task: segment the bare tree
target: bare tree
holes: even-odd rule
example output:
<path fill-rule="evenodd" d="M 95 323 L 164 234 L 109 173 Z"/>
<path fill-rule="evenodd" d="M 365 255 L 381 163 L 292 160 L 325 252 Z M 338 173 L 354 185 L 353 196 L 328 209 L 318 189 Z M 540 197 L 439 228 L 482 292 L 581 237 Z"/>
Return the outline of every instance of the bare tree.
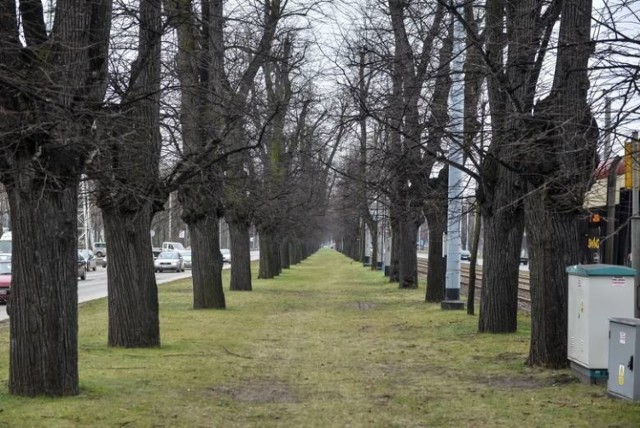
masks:
<path fill-rule="evenodd" d="M 485 332 L 511 332 L 517 329 L 517 297 L 521 243 L 524 229 L 524 204 L 525 187 L 513 166 L 516 156 L 513 143 L 521 138 L 524 127 L 523 120 L 532 109 L 539 76 L 553 28 L 560 11 L 558 1 L 549 3 L 541 0 L 525 0 L 517 2 L 508 2 L 504 0 L 486 0 L 485 51 L 483 55 L 488 68 L 488 92 L 491 114 L 492 142 L 482 162 L 480 187 L 477 198 L 484 221 L 484 248 L 483 281 L 479 322 L 479 330 Z M 482 39 L 476 36 L 477 44 Z"/>
<path fill-rule="evenodd" d="M 157 290 L 149 232 L 153 215 L 162 208 L 168 194 L 159 176 L 161 146 L 159 130 L 161 45 L 162 26 L 160 0 L 141 0 L 139 6 L 137 57 L 128 68 L 120 61 L 121 70 L 114 70 L 113 91 L 120 99 L 105 107 L 99 121 L 97 149 L 88 165 L 88 175 L 96 180 L 96 201 L 102 212 L 106 237 L 109 246 L 108 281 L 109 327 L 108 341 L 110 346 L 135 347 L 160 346 L 160 335 Z M 125 25 L 125 34 L 132 16 L 125 14 L 118 20 Z M 119 74 L 128 72 L 127 83 L 117 82 Z M 115 29 L 122 37 L 123 27 Z M 119 11 L 127 10 L 120 6 Z"/>
<path fill-rule="evenodd" d="M 55 3 L 53 28 L 46 28 L 42 3 L 38 0 L 23 0 L 17 5 L 15 1 L 4 1 L 0 6 L 0 130 L 0 178 L 8 192 L 12 216 L 13 240 L 13 261 L 9 389 L 11 393 L 24 396 L 47 395 L 59 396 L 78 394 L 77 331 L 77 216 L 78 184 L 88 152 L 87 136 L 91 134 L 95 113 L 105 94 L 107 55 L 112 2 L 105 0 L 82 2 L 60 0 Z M 32 246 L 37 242 L 37 252 Z"/>
<path fill-rule="evenodd" d="M 525 202 L 529 248 L 531 279 L 532 322 L 531 343 L 528 363 L 553 368 L 565 367 L 567 363 L 567 292 L 565 268 L 579 262 L 579 246 L 576 215 L 582 208 L 586 192 L 591 185 L 597 157 L 598 128 L 592 115 L 588 99 L 589 82 L 588 63 L 593 50 L 590 33 L 592 4 L 591 0 L 563 0 L 562 5 L 557 56 L 553 84 L 549 95 L 536 103 L 532 118 L 528 123 L 529 136 L 516 164 L 523 173 L 528 192 Z"/>

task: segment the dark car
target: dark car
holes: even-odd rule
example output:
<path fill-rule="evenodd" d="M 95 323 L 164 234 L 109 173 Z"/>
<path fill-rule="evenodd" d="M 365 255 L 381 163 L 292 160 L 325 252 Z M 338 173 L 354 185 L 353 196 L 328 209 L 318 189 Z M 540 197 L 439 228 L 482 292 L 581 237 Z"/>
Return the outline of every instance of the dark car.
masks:
<path fill-rule="evenodd" d="M 85 280 L 86 279 L 87 265 L 85 260 L 82 256 L 82 255 L 78 253 L 78 270 L 77 275 L 81 280 Z"/>
<path fill-rule="evenodd" d="M 11 283 L 11 277 L 12 279 L 11 270 L 11 260 L 0 260 L 0 303 L 8 303 L 10 295 Z"/>
<path fill-rule="evenodd" d="M 87 271 L 91 271 L 91 270 L 95 271 L 97 266 L 97 261 L 95 256 L 94 258 L 93 252 L 89 250 L 80 250 L 79 253 L 83 258 L 85 261 Z"/>

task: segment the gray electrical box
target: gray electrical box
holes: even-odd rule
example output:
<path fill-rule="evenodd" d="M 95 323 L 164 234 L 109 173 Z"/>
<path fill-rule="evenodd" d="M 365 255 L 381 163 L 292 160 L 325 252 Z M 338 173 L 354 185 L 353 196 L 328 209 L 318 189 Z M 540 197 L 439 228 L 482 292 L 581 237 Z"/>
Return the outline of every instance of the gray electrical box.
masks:
<path fill-rule="evenodd" d="M 609 319 L 613 317 L 628 318 L 634 317 L 634 284 L 635 270 L 624 266 L 598 264 L 594 265 L 577 265 L 568 267 L 568 295 L 567 354 L 572 370 L 582 382 L 606 384 L 608 369 L 608 353 Z"/>
<path fill-rule="evenodd" d="M 610 318 L 609 329 L 609 360 L 607 388 L 609 394 L 615 396 L 635 401 L 640 400 L 640 367 L 636 367 L 637 363 L 637 357 L 640 356 L 640 319 L 632 318 Z"/>

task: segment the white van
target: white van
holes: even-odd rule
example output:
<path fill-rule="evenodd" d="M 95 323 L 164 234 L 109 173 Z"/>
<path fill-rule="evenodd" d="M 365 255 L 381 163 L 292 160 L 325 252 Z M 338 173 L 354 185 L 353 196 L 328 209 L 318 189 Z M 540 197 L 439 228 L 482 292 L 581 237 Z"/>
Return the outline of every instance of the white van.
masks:
<path fill-rule="evenodd" d="M 96 257 L 105 257 L 107 253 L 106 252 L 106 243 L 104 242 L 94 242 L 93 248 L 93 252 Z"/>
<path fill-rule="evenodd" d="M 163 242 L 162 245 L 162 250 L 165 251 L 172 251 L 185 250 L 184 246 L 181 243 L 177 242 Z"/>

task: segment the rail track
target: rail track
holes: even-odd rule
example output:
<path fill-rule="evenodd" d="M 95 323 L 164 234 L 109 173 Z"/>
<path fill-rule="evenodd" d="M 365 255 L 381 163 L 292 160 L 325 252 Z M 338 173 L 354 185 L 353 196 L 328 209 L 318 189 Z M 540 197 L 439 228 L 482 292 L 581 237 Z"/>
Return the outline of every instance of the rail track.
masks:
<path fill-rule="evenodd" d="M 519 278 L 518 294 L 519 306 L 527 311 L 530 307 L 531 301 L 529 283 L 529 272 L 524 271 L 520 271 Z M 467 263 L 461 263 L 461 288 L 464 292 L 468 289 L 469 279 L 469 270 L 470 265 Z M 425 259 L 418 258 L 418 273 L 421 278 L 426 278 L 427 273 L 428 261 Z M 479 265 L 476 274 L 476 299 L 479 300 L 481 293 L 480 291 L 482 287 L 482 270 Z"/>

